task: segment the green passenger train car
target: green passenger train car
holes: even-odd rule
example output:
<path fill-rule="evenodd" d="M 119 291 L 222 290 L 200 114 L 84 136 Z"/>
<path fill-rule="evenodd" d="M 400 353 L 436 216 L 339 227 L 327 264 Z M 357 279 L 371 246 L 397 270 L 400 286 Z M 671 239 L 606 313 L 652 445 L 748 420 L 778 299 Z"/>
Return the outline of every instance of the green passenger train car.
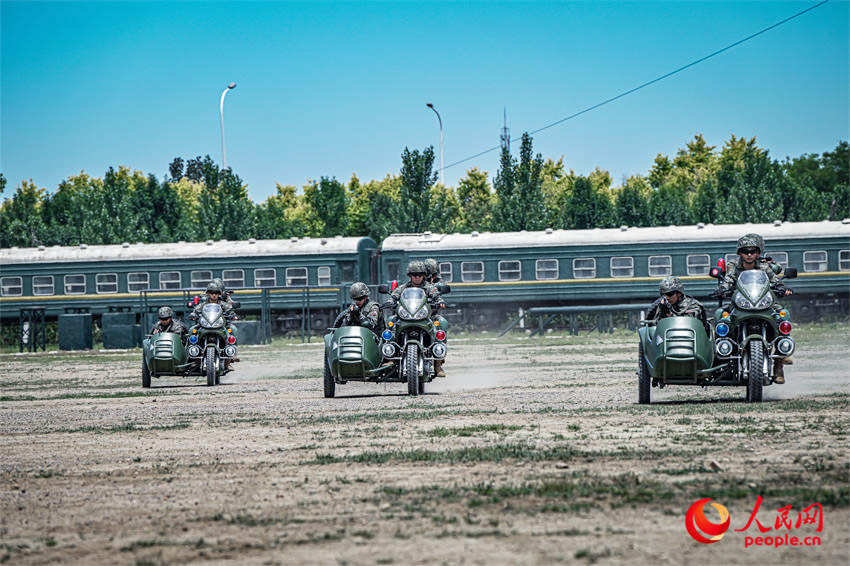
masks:
<path fill-rule="evenodd" d="M 142 295 L 146 295 L 150 309 L 165 303 L 180 311 L 185 297 L 201 293 L 212 278 L 220 277 L 242 305 L 241 312 L 259 312 L 262 289 L 268 288 L 272 313 L 281 325 L 300 323 L 302 304 L 309 295 L 314 328 L 322 328 L 339 307 L 342 291 L 349 283 L 360 280 L 376 284 L 378 276 L 378 247 L 371 238 L 335 237 L 331 238 L 294 238 L 283 240 L 212 241 L 151 244 L 85 245 L 66 247 L 13 248 L 0 250 L 0 315 L 5 319 L 18 317 L 21 308 L 43 307 L 49 319 L 74 309 L 86 309 L 96 316 L 111 310 L 139 311 Z"/>
<path fill-rule="evenodd" d="M 766 254 L 782 265 L 799 269 L 799 278 L 789 285 L 797 294 L 789 300 L 799 320 L 827 313 L 848 313 L 848 291 L 850 287 L 850 220 L 825 222 L 681 226 L 579 230 L 551 230 L 527 232 L 452 234 L 425 233 L 393 235 L 383 240 L 381 254 L 382 277 L 388 280 L 405 278 L 404 269 L 409 261 L 432 257 L 439 263 L 442 279 L 452 285 L 450 313 L 463 322 L 492 325 L 519 308 L 562 305 L 647 304 L 657 297 L 659 281 L 665 276 L 676 275 L 683 280 L 688 294 L 704 299 L 716 286 L 716 281 L 707 276 L 719 258 L 735 259 L 736 239 L 746 233 L 757 232 L 766 239 Z"/>

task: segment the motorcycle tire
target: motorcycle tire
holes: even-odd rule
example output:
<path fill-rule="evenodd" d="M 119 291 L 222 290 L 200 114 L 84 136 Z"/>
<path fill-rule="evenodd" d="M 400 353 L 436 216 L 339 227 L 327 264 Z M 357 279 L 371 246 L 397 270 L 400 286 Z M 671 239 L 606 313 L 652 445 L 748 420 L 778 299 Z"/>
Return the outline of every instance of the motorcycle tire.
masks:
<path fill-rule="evenodd" d="M 142 363 L 142 388 L 151 388 L 151 374 L 147 362 L 143 356 Z"/>
<path fill-rule="evenodd" d="M 208 348 L 205 353 L 207 386 L 214 386 L 216 381 L 216 373 L 217 373 L 215 349 L 213 348 Z"/>
<path fill-rule="evenodd" d="M 639 346 L 638 375 L 638 404 L 650 404 L 650 398 L 651 384 L 649 372 L 645 358 L 642 342 Z"/>
<path fill-rule="evenodd" d="M 411 343 L 407 348 L 404 360 L 404 371 L 408 386 L 408 391 L 409 395 L 418 395 L 419 391 L 419 380 L 418 371 L 419 353 L 418 348 Z"/>
<path fill-rule="evenodd" d="M 335 382 L 330 369 L 327 358 L 327 354 L 324 357 L 324 368 L 323 372 L 324 382 L 324 398 L 333 398 L 335 395 Z"/>
<path fill-rule="evenodd" d="M 747 401 L 751 403 L 762 403 L 763 383 L 765 377 L 763 343 L 758 340 L 752 340 L 748 346 L 748 360 L 749 378 L 747 386 Z"/>

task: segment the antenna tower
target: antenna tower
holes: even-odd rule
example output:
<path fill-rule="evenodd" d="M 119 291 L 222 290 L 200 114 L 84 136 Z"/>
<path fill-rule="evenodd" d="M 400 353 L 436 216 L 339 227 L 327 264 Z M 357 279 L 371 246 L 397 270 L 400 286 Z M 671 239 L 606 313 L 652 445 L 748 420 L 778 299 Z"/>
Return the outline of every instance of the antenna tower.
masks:
<path fill-rule="evenodd" d="M 502 130 L 501 128 L 500 142 L 502 150 L 509 150 L 510 146 L 510 131 L 507 126 L 506 119 L 506 109 L 505 107 L 503 116 L 504 124 Z"/>

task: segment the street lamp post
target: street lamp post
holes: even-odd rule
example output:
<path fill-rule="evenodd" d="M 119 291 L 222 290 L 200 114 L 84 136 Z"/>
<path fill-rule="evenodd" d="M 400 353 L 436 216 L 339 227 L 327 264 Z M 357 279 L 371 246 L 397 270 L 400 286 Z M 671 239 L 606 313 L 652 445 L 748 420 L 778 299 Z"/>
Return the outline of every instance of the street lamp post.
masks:
<path fill-rule="evenodd" d="M 236 86 L 236 82 L 231 82 L 224 90 L 221 95 L 220 104 L 221 137 L 222 149 L 222 156 L 223 160 L 222 165 L 222 169 L 226 169 L 226 162 L 225 139 L 224 129 L 223 112 L 223 106 L 225 97 L 228 91 L 233 90 Z"/>
<path fill-rule="evenodd" d="M 443 130 L 442 123 L 440 115 L 437 111 L 432 103 L 426 103 L 426 106 L 433 110 L 437 116 L 439 124 L 440 132 L 440 183 L 445 185 L 444 181 L 443 158 Z"/>

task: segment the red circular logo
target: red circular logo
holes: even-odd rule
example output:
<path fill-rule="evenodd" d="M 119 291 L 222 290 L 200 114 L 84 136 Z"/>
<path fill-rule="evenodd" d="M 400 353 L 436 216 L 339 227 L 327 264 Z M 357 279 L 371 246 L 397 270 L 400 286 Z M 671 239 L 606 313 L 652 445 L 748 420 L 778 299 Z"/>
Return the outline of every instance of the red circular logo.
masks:
<path fill-rule="evenodd" d="M 688 532 L 696 541 L 706 544 L 711 544 L 717 542 L 722 539 L 730 524 L 730 516 L 728 510 L 721 504 L 713 502 L 711 498 L 706 498 L 697 501 L 691 505 L 686 514 L 685 521 L 685 525 Z M 718 512 L 720 519 L 720 523 L 714 523 L 708 520 L 705 514 L 705 505 L 708 503 Z"/>

